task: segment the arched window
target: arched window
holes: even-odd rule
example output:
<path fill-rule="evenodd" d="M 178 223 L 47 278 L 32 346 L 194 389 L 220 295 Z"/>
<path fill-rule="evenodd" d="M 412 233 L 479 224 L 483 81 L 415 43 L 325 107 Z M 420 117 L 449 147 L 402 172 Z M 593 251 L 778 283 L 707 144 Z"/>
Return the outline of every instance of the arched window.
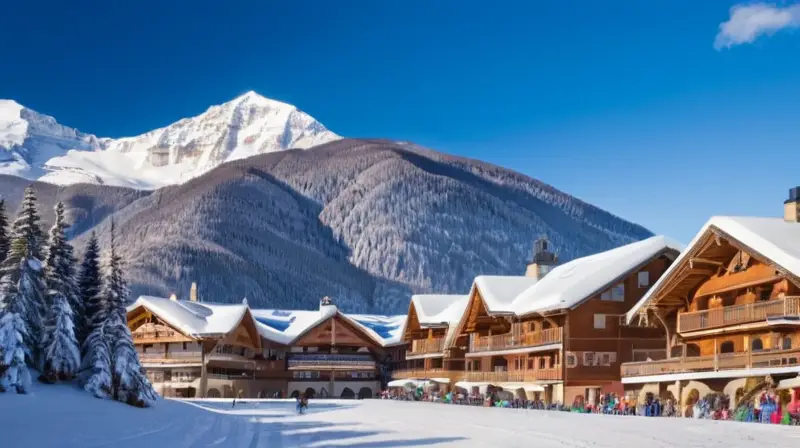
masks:
<path fill-rule="evenodd" d="M 792 341 L 791 337 L 787 336 L 785 336 L 782 341 L 782 349 L 787 350 L 792 348 Z"/>
<path fill-rule="evenodd" d="M 761 339 L 759 338 L 755 338 L 752 340 L 751 347 L 751 351 L 755 352 L 764 350 L 763 349 L 763 343 Z"/>
<path fill-rule="evenodd" d="M 734 351 L 734 343 L 731 341 L 726 341 L 721 344 L 720 349 L 720 353 L 733 353 Z"/>
<path fill-rule="evenodd" d="M 697 344 L 691 343 L 690 343 L 686 345 L 686 356 L 689 357 L 696 357 L 700 356 L 701 353 L 700 348 Z"/>

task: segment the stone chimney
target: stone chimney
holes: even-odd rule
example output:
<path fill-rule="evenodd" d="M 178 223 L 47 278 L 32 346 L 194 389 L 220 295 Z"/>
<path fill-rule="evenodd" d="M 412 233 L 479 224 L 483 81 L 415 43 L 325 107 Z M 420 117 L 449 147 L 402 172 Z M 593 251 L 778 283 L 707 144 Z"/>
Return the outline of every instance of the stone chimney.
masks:
<path fill-rule="evenodd" d="M 789 197 L 784 203 L 784 217 L 785 221 L 797 223 L 800 222 L 800 187 L 795 187 L 789 190 Z"/>
<path fill-rule="evenodd" d="M 546 236 L 542 236 L 534 242 L 533 252 L 531 261 L 528 263 L 525 276 L 535 278 L 538 280 L 544 277 L 558 262 L 557 256 L 551 249 L 550 243 Z"/>
<path fill-rule="evenodd" d="M 196 282 L 193 282 L 191 286 L 190 293 L 190 301 L 195 302 L 199 301 L 198 300 L 198 295 L 197 286 Z"/>
<path fill-rule="evenodd" d="M 172 293 L 169 298 L 172 301 L 177 301 L 178 299 L 177 300 L 177 295 L 174 293 Z"/>

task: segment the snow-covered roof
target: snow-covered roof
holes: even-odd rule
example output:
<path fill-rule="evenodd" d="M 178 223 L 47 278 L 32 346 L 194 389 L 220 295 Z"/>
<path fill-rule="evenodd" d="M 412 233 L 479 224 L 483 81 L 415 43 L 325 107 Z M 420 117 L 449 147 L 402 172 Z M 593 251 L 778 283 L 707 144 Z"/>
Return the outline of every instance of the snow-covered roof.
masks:
<path fill-rule="evenodd" d="M 411 301 L 413 304 L 421 327 L 425 328 L 433 326 L 438 326 L 447 325 L 448 329 L 445 338 L 445 346 L 449 346 L 452 339 L 455 335 L 458 324 L 466 308 L 469 301 L 469 295 L 435 294 L 412 295 Z"/>
<path fill-rule="evenodd" d="M 655 236 L 650 238 L 596 254 L 576 259 L 556 267 L 536 283 L 522 292 L 513 299 L 510 309 L 518 316 L 570 308 L 576 306 L 586 299 L 598 293 L 633 270 L 641 266 L 659 254 L 667 250 L 682 251 L 682 245 L 663 236 Z"/>
<path fill-rule="evenodd" d="M 347 314 L 340 312 L 335 305 L 329 305 L 313 311 L 297 310 L 251 309 L 261 334 L 265 339 L 288 345 L 321 323 L 337 315 L 363 331 L 380 346 L 388 346 L 400 343 L 406 315 L 390 316 Z"/>
<path fill-rule="evenodd" d="M 363 331 L 380 346 L 390 346 L 401 342 L 406 315 L 390 316 L 347 314 L 341 313 L 335 305 L 321 306 L 319 310 L 286 310 L 250 309 L 247 304 L 214 304 L 206 302 L 196 302 L 147 296 L 142 296 L 127 308 L 129 312 L 141 305 L 172 326 L 190 336 L 198 338 L 224 335 L 234 330 L 249 310 L 256 327 L 263 338 L 281 344 L 288 345 L 307 332 L 323 322 L 337 315 Z"/>
<path fill-rule="evenodd" d="M 467 304 L 469 296 L 465 295 L 441 294 L 421 294 L 412 296 L 411 301 L 413 304 L 421 327 L 424 328 L 431 326 L 446 325 L 459 320 Z"/>
<path fill-rule="evenodd" d="M 643 306 L 648 303 L 666 280 L 678 267 L 686 256 L 703 238 L 711 227 L 715 228 L 779 266 L 794 275 L 800 277 L 800 223 L 788 222 L 781 218 L 757 217 L 735 217 L 717 216 L 710 219 L 701 229 L 687 247 L 670 267 L 627 314 L 627 319 L 629 323 Z"/>
<path fill-rule="evenodd" d="M 195 338 L 211 337 L 224 335 L 234 330 L 246 315 L 248 308 L 247 304 L 213 304 L 163 298 L 150 296 L 141 296 L 126 309 L 130 311 L 141 306 L 147 309 L 170 325 L 188 335 Z"/>
<path fill-rule="evenodd" d="M 489 313 L 514 313 L 513 304 L 516 297 L 521 293 L 532 286 L 537 283 L 537 279 L 533 277 L 521 276 L 479 276 L 474 279 L 473 288 L 478 290 Z"/>

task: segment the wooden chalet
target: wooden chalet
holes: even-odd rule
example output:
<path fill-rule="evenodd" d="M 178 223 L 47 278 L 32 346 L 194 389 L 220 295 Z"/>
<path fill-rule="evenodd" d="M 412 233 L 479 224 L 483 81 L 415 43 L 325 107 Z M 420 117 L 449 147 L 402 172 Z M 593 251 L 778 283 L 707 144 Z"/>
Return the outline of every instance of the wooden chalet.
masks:
<path fill-rule="evenodd" d="M 710 219 L 668 271 L 628 314 L 627 319 L 632 325 L 648 325 L 662 328 L 665 333 L 663 350 L 654 353 L 647 362 L 631 362 L 621 365 L 626 390 L 643 398 L 648 393 L 679 401 L 686 411 L 701 397 L 714 392 L 727 393 L 731 408 L 760 389 L 800 373 L 800 224 L 797 219 L 800 189 L 794 188 L 786 202 L 784 218 L 733 217 L 715 217 Z"/>
<path fill-rule="evenodd" d="M 465 295 L 413 295 L 410 304 L 403 339 L 406 344 L 406 369 L 393 371 L 393 379 L 423 379 L 440 383 L 444 389 L 450 389 L 455 382 L 463 378 L 464 371 L 464 351 L 459 349 L 445 350 L 455 333 L 455 327 L 464 312 L 469 297 Z"/>
<path fill-rule="evenodd" d="M 524 277 L 481 276 L 475 279 L 463 314 L 454 328 L 454 335 L 443 349 L 464 355 L 464 374 L 455 385 L 470 392 L 491 386 L 531 399 L 542 399 L 549 402 L 571 403 L 576 397 L 587 397 L 590 401 L 601 392 L 621 390 L 619 367 L 621 362 L 632 360 L 654 349 L 663 348 L 663 338 L 658 330 L 647 328 L 633 328 L 622 325 L 624 315 L 662 274 L 679 253 L 679 248 L 661 236 L 555 266 L 556 257 L 540 239 L 537 249 Z"/>
<path fill-rule="evenodd" d="M 391 351 L 396 352 L 404 316 L 393 317 L 345 315 L 327 298 L 322 300 L 319 311 L 254 310 L 245 303 L 232 305 L 198 302 L 195 287 L 189 301 L 142 296 L 128 308 L 128 322 L 141 363 L 156 390 L 164 396 L 199 397 L 287 397 L 305 393 L 311 396 L 334 397 L 371 397 L 382 389 L 382 380 L 386 375 L 384 362 Z"/>

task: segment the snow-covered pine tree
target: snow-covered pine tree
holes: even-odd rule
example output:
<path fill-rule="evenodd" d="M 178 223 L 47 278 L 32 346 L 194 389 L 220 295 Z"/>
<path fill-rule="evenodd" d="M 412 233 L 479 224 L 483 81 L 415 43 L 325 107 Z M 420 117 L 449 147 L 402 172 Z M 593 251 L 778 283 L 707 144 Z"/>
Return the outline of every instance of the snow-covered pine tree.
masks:
<path fill-rule="evenodd" d="M 80 352 L 78 343 L 75 337 L 75 332 L 71 307 L 64 294 L 56 292 L 50 298 L 51 303 L 46 322 L 43 351 L 44 361 L 44 368 L 41 379 L 46 382 L 52 383 L 58 380 L 69 380 L 74 376 L 80 365 Z"/>
<path fill-rule="evenodd" d="M 105 271 L 100 295 L 104 298 L 108 314 L 116 313 L 126 322 L 126 309 L 129 293 L 126 280 L 122 268 L 123 261 L 117 250 L 115 238 L 115 224 L 112 218 L 110 230 L 110 242 L 108 259 L 106 261 Z"/>
<path fill-rule="evenodd" d="M 2 263 L 5 259 L 9 250 L 10 245 L 10 241 L 8 231 L 8 220 L 6 214 L 5 205 L 5 201 L 2 199 L 0 199 L 0 263 Z"/>
<path fill-rule="evenodd" d="M 25 393 L 30 385 L 30 375 L 26 363 L 31 357 L 29 330 L 28 325 L 24 317 L 26 313 L 24 297 L 18 294 L 8 295 L 8 299 L 0 321 L 0 392 L 13 389 L 18 393 Z"/>
<path fill-rule="evenodd" d="M 10 303 L 15 303 L 16 311 L 24 320 L 26 324 L 25 344 L 31 357 L 30 361 L 40 366 L 40 340 L 45 299 L 41 259 L 42 232 L 38 225 L 40 220 L 36 206 L 36 196 L 31 186 L 25 189 L 25 196 L 19 214 L 12 227 L 10 247 L 7 255 L 0 268 L 0 308 L 8 307 Z"/>
<path fill-rule="evenodd" d="M 67 242 L 65 230 L 69 227 L 65 220 L 63 203 L 59 202 L 55 208 L 55 222 L 49 233 L 49 239 L 47 255 L 45 263 L 45 284 L 47 288 L 47 301 L 52 304 L 54 298 L 58 295 L 63 295 L 70 305 L 74 331 L 76 340 L 80 341 L 86 336 L 83 332 L 83 304 L 79 297 L 79 291 L 75 271 L 76 259 L 71 245 Z M 49 334 L 45 332 L 44 338 Z"/>
<path fill-rule="evenodd" d="M 84 389 L 99 398 L 106 398 L 110 396 L 112 389 L 111 360 L 109 345 L 109 337 L 106 333 L 106 329 L 105 322 L 101 322 L 95 328 L 87 337 L 84 346 L 84 350 L 85 356 L 83 357 L 81 369 L 82 374 L 80 379 Z"/>
<path fill-rule="evenodd" d="M 96 234 L 92 232 L 86 245 L 84 255 L 79 274 L 79 290 L 80 300 L 83 304 L 85 310 L 83 319 L 85 327 L 81 332 L 87 335 L 97 327 L 98 323 L 104 321 L 105 317 L 105 303 L 99 295 L 101 286 L 100 257 L 100 250 Z"/>
<path fill-rule="evenodd" d="M 0 391 L 14 390 L 18 393 L 26 393 L 30 386 L 30 374 L 25 360 L 30 358 L 30 351 L 25 341 L 27 337 L 27 326 L 21 314 L 6 311 L 0 319 Z"/>
<path fill-rule="evenodd" d="M 135 350 L 131 334 L 125 322 L 118 313 L 110 313 L 106 325 L 110 339 L 112 366 L 112 383 L 113 399 L 140 407 L 150 406 L 156 400 L 156 394 L 148 380 L 141 370 L 141 365 Z"/>
<path fill-rule="evenodd" d="M 110 396 L 111 398 L 141 407 L 150 405 L 158 397 L 144 374 L 142 374 L 141 367 L 127 323 L 126 305 L 128 298 L 127 285 L 122 267 L 123 261 L 117 250 L 115 240 L 115 227 L 112 219 L 111 226 L 109 255 L 105 264 L 102 285 L 92 308 L 94 315 L 94 329 L 87 339 L 84 348 L 84 387 L 98 397 Z"/>

